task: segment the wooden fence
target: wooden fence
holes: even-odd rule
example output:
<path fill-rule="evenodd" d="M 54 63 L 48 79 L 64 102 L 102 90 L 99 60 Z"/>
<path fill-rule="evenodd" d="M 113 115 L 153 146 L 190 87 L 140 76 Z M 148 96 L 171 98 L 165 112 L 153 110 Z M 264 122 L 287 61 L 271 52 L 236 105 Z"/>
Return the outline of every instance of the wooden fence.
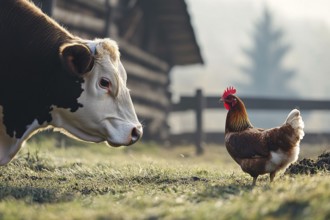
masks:
<path fill-rule="evenodd" d="M 219 102 L 220 96 L 209 96 L 205 97 L 200 89 L 196 91 L 195 96 L 181 96 L 179 102 L 172 105 L 171 112 L 180 112 L 189 110 L 193 110 L 195 113 L 195 117 L 196 129 L 194 133 L 189 132 L 177 134 L 172 134 L 170 138 L 171 142 L 174 144 L 186 143 L 195 144 L 196 148 L 196 154 L 200 154 L 204 152 L 203 142 L 222 144 L 224 143 L 224 132 L 204 132 L 203 127 L 203 112 L 207 109 L 217 109 L 221 110 L 222 106 Z M 330 111 L 330 100 L 312 100 L 290 99 L 268 98 L 261 98 L 241 97 L 247 109 L 252 110 L 290 110 L 294 108 L 311 111 L 318 110 L 323 110 Z M 326 142 L 330 141 L 330 133 L 320 132 L 318 133 L 306 133 L 303 141 L 309 143 Z"/>

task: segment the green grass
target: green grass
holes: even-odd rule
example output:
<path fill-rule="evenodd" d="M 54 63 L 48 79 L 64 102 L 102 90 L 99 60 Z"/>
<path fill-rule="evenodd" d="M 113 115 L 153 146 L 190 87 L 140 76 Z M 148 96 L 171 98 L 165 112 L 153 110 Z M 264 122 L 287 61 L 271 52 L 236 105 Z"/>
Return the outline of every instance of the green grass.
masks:
<path fill-rule="evenodd" d="M 276 177 L 274 183 L 270 184 L 267 176 L 261 177 L 255 188 L 251 187 L 252 180 L 250 176 L 242 172 L 229 156 L 224 148 L 220 146 L 207 146 L 205 154 L 199 157 L 195 156 L 193 147 L 189 146 L 173 148 L 162 148 L 152 144 L 139 143 L 135 146 L 123 148 L 109 148 L 103 145 L 72 143 L 66 148 L 56 148 L 54 140 L 42 138 L 32 140 L 19 153 L 11 163 L 0 168 L 0 219 L 126 219 L 317 219 L 330 219 L 330 174 L 323 172 L 313 176 L 307 175 L 290 176 L 281 174 Z M 329 150 L 328 146 L 303 146 L 301 156 L 314 158 L 324 150 Z"/>

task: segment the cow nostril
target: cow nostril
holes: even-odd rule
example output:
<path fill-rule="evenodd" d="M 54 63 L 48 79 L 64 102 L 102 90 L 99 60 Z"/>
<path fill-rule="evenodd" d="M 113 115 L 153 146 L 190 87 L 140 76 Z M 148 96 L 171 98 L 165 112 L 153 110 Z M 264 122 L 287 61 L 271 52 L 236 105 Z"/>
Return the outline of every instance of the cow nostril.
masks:
<path fill-rule="evenodd" d="M 135 128 L 132 129 L 131 136 L 132 139 L 131 142 L 134 143 L 139 140 L 142 134 L 143 133 L 139 130 L 141 129 L 139 129 L 135 127 Z"/>

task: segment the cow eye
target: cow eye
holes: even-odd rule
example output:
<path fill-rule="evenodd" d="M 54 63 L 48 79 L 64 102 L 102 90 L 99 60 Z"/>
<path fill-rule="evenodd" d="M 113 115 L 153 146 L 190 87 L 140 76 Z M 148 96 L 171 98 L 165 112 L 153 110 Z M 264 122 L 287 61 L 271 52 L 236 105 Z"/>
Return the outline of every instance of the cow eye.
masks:
<path fill-rule="evenodd" d="M 100 79 L 99 84 L 100 87 L 105 89 L 109 89 L 111 85 L 111 83 L 109 79 L 108 78 L 104 78 L 104 77 Z"/>

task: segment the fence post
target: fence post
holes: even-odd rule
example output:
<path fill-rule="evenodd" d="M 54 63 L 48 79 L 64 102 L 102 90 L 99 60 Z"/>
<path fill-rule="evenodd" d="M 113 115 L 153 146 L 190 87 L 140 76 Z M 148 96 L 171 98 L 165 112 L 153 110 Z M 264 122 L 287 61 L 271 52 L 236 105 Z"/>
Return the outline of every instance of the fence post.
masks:
<path fill-rule="evenodd" d="M 196 154 L 199 155 L 203 154 L 204 151 L 203 146 L 203 135 L 204 137 L 203 130 L 203 110 L 205 106 L 205 100 L 201 89 L 197 89 L 199 90 L 196 90 L 195 101 L 196 99 L 196 110 L 195 108 L 196 114 L 196 131 L 195 138 Z"/>

